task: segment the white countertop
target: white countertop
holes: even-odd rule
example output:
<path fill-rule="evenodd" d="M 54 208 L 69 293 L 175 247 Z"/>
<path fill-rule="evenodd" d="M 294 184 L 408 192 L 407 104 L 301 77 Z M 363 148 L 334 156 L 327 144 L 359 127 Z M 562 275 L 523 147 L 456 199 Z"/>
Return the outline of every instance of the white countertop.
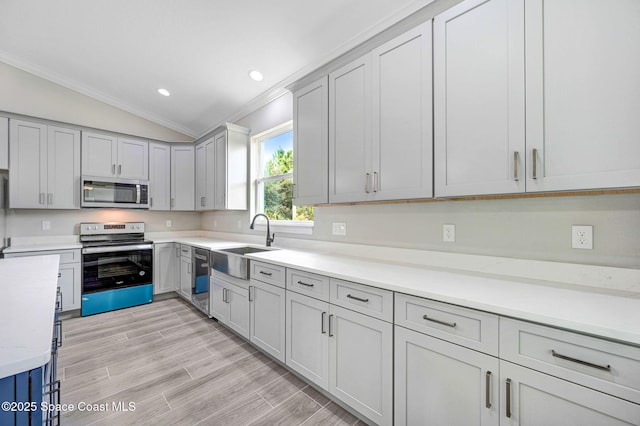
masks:
<path fill-rule="evenodd" d="M 536 280 L 495 276 L 487 274 L 447 270 L 434 268 L 410 266 L 291 250 L 282 249 L 273 251 L 249 254 L 248 258 L 263 261 L 394 291 L 454 304 L 502 315 L 568 329 L 640 346 L 640 297 L 636 294 L 623 294 L 619 291 L 610 291 Z"/>
<path fill-rule="evenodd" d="M 20 253 L 24 252 L 45 251 L 54 251 L 74 249 L 81 249 L 82 245 L 78 242 L 60 242 L 56 243 L 33 244 L 14 246 L 7 247 L 3 249 L 3 253 Z"/>
<path fill-rule="evenodd" d="M 50 360 L 53 324 L 54 320 L 59 261 L 59 255 L 40 256 L 0 259 L 0 378 L 2 378 L 45 365 Z"/>

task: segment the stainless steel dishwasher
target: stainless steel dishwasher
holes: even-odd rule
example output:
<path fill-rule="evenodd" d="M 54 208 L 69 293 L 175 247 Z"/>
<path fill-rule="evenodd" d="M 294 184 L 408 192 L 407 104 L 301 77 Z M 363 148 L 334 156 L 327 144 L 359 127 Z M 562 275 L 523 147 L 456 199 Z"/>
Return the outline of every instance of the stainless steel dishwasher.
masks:
<path fill-rule="evenodd" d="M 193 247 L 193 259 L 192 257 L 193 270 L 191 292 L 191 298 L 193 305 L 206 314 L 210 316 L 209 307 L 209 289 L 210 285 L 209 281 L 210 277 L 210 253 L 208 249 L 197 248 Z"/>

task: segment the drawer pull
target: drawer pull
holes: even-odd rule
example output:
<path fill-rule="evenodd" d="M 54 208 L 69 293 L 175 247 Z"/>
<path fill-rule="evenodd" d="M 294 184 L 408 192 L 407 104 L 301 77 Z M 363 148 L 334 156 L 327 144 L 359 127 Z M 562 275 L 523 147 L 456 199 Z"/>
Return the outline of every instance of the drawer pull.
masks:
<path fill-rule="evenodd" d="M 297 284 L 309 287 L 314 287 L 314 284 L 304 283 L 306 282 L 301 281 L 297 281 Z"/>
<path fill-rule="evenodd" d="M 350 295 L 352 294 L 347 294 L 347 296 L 345 297 L 352 299 L 362 302 L 368 303 L 369 301 L 369 299 L 365 299 L 354 296 Z"/>
<path fill-rule="evenodd" d="M 259 273 L 266 276 L 272 276 L 272 273 L 263 271 L 264 270 L 260 270 Z"/>
<path fill-rule="evenodd" d="M 491 375 L 492 375 L 491 371 L 487 371 L 486 374 L 485 381 L 486 379 L 485 398 L 485 405 L 487 409 L 490 409 L 492 405 L 491 402 L 490 389 L 491 391 Z"/>
<path fill-rule="evenodd" d="M 440 324 L 454 328 L 456 327 L 457 323 L 453 322 L 453 323 L 443 321 L 431 318 L 430 318 L 425 314 L 424 316 L 423 314 L 423 319 Z"/>
<path fill-rule="evenodd" d="M 553 357 L 555 357 L 576 363 L 594 368 L 605 371 L 611 371 L 611 369 L 610 365 L 603 366 L 574 358 L 564 355 L 560 354 L 556 352 L 552 349 L 551 352 Z"/>
<path fill-rule="evenodd" d="M 507 418 L 511 418 L 511 379 L 507 378 L 506 381 L 506 416 Z"/>

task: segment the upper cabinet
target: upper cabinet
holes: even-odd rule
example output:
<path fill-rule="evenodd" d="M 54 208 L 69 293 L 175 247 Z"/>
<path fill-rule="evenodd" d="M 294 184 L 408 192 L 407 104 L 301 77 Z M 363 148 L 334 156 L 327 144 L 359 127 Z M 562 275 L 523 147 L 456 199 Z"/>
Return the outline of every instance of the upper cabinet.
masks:
<path fill-rule="evenodd" d="M 247 186 L 248 138 L 249 130 L 243 127 L 227 123 L 224 129 L 200 144 L 196 148 L 196 210 L 247 210 Z"/>
<path fill-rule="evenodd" d="M 434 18 L 434 108 L 435 196 L 445 196 L 525 192 L 524 159 L 525 152 L 524 7 L 524 0 L 470 0 L 461 3 Z"/>
<path fill-rule="evenodd" d="M 149 196 L 150 210 L 170 210 L 171 188 L 171 148 L 169 144 L 157 143 L 153 142 L 149 144 Z"/>
<path fill-rule="evenodd" d="M 639 58 L 640 34 L 640 3 L 635 0 L 622 0 L 611 2 L 592 0 L 581 1 L 578 6 L 572 0 L 527 0 L 525 14 L 527 95 L 526 99 L 527 123 L 527 191 L 545 191 L 640 186 L 640 144 L 637 139 L 640 132 L 640 62 Z"/>
<path fill-rule="evenodd" d="M 72 209 L 80 208 L 80 131 L 13 119 L 10 124 L 9 208 L 39 208 Z"/>
<path fill-rule="evenodd" d="M 82 132 L 82 174 L 98 177 L 144 180 L 149 180 L 149 155 L 148 142 L 126 138 L 93 133 Z"/>
<path fill-rule="evenodd" d="M 194 159 L 194 146 L 191 144 L 175 144 L 171 146 L 171 195 L 170 206 L 171 210 L 193 211 L 195 204 L 195 182 Z"/>
<path fill-rule="evenodd" d="M 4 117 L 0 117 L 0 170 L 7 170 L 9 162 L 8 154 L 9 138 L 9 122 L 8 118 Z"/>
<path fill-rule="evenodd" d="M 329 202 L 347 202 L 432 197 L 432 192 L 431 53 L 431 23 L 427 22 L 379 47 L 368 54 L 329 74 Z"/>
<path fill-rule="evenodd" d="M 294 191 L 294 206 L 328 203 L 329 166 L 328 161 L 329 150 L 328 145 L 328 80 L 326 76 L 316 82 L 296 91 L 293 95 L 294 149 L 294 169 L 293 173 Z"/>

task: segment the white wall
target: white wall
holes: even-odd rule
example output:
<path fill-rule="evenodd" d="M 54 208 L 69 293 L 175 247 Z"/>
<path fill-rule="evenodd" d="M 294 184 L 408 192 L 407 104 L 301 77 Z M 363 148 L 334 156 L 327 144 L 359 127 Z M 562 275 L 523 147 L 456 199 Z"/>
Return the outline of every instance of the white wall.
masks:
<path fill-rule="evenodd" d="M 3 111 L 83 126 L 165 141 L 192 141 L 191 137 L 175 131 L 87 96 L 81 94 L 1 62 L 0 63 L 0 111 Z"/>

